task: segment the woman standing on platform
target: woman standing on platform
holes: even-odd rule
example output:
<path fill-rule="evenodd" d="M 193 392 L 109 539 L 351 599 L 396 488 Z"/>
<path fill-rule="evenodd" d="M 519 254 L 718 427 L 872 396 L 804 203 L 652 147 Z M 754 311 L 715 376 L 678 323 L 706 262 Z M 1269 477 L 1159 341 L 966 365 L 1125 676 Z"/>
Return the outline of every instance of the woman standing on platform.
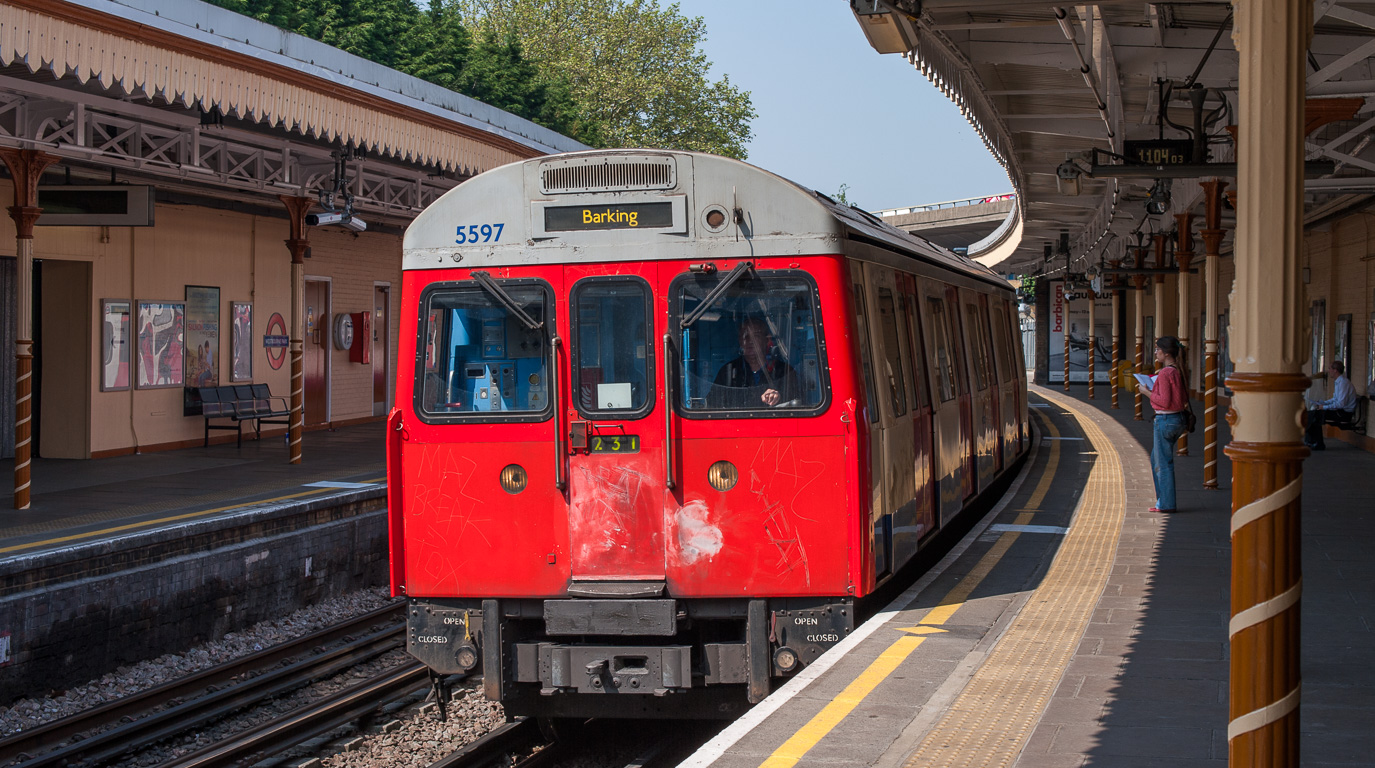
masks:
<path fill-rule="evenodd" d="M 1155 413 L 1153 449 L 1150 455 L 1157 502 L 1150 512 L 1176 512 L 1174 460 L 1176 442 L 1187 430 L 1188 398 L 1185 349 L 1174 336 L 1158 338 L 1155 344 L 1155 360 L 1163 365 L 1152 386 L 1138 385 L 1140 392 L 1148 397 Z"/>

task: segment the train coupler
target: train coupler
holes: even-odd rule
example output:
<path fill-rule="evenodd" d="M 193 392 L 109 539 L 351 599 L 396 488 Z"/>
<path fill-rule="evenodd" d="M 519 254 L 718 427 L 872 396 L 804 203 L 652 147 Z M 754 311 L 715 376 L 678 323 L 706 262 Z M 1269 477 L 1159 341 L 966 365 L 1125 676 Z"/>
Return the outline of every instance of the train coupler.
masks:
<path fill-rule="evenodd" d="M 445 681 L 446 676 L 431 669 L 429 673 L 438 714 L 438 720 L 442 723 L 447 722 L 447 706 L 449 699 L 449 688 Z"/>

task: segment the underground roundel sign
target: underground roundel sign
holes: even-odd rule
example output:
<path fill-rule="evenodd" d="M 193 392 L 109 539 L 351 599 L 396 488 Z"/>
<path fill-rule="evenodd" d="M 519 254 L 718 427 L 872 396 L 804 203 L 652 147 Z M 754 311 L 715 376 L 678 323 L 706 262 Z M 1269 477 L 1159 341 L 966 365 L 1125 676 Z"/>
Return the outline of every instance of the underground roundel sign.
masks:
<path fill-rule="evenodd" d="M 273 313 L 266 324 L 263 341 L 269 366 L 274 370 L 280 369 L 286 357 L 286 353 L 289 341 L 284 321 L 280 313 Z"/>

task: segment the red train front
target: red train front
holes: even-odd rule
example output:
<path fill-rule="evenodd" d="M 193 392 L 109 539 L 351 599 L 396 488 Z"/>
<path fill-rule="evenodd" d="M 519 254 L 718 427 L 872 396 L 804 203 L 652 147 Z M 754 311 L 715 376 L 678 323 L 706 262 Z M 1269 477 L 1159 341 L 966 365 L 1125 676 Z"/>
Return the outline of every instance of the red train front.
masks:
<path fill-rule="evenodd" d="M 825 198 L 740 162 L 689 153 L 607 151 L 537 159 L 500 168 L 468 181 L 428 208 L 406 232 L 401 357 L 415 366 L 398 372 L 398 406 L 389 419 L 388 467 L 392 589 L 410 600 L 408 650 L 438 673 L 481 672 L 488 697 L 502 702 L 511 716 L 730 716 L 843 638 L 853 628 L 854 600 L 870 592 L 927 538 L 943 512 L 932 483 L 940 473 L 908 466 L 910 505 L 887 501 L 870 468 L 877 456 L 863 373 L 874 368 L 856 324 L 854 228 Z M 923 462 L 940 465 L 930 409 Z"/>

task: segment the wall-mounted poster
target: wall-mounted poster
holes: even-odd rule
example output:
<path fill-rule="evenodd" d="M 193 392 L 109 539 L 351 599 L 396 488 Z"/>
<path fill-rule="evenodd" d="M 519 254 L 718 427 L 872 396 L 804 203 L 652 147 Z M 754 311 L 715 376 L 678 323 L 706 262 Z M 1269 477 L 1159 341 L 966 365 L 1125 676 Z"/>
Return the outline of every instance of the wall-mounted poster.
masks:
<path fill-rule="evenodd" d="M 159 302 L 139 301 L 138 306 L 138 372 L 136 386 L 140 388 L 183 387 L 183 368 L 185 343 L 184 328 L 185 302 Z"/>
<path fill-rule="evenodd" d="M 127 390 L 130 385 L 130 344 L 132 303 L 127 300 L 102 300 L 102 362 L 101 391 Z"/>
<path fill-rule="evenodd" d="M 1351 335 L 1353 316 L 1349 314 L 1342 314 L 1337 317 L 1333 360 L 1340 360 L 1347 374 L 1351 374 L 1351 358 L 1352 354 L 1351 343 Z"/>
<path fill-rule="evenodd" d="M 252 382 L 252 303 L 232 302 L 231 307 L 231 382 Z"/>
<path fill-rule="evenodd" d="M 219 384 L 219 329 L 220 325 L 219 308 L 220 289 L 215 287 L 187 285 L 185 289 L 186 305 L 186 335 L 185 378 L 186 386 L 215 386 Z"/>
<path fill-rule="evenodd" d="M 1051 325 L 1049 339 L 1049 361 L 1048 378 L 1050 382 L 1062 383 L 1064 379 L 1065 331 L 1069 333 L 1070 383 L 1087 383 L 1089 355 L 1094 355 L 1095 382 L 1107 383 L 1110 379 L 1112 332 L 1112 298 L 1089 299 L 1086 295 L 1071 294 L 1067 301 L 1063 281 L 1052 281 L 1051 285 Z M 1088 326 L 1090 301 L 1094 301 L 1094 327 L 1091 333 Z"/>

